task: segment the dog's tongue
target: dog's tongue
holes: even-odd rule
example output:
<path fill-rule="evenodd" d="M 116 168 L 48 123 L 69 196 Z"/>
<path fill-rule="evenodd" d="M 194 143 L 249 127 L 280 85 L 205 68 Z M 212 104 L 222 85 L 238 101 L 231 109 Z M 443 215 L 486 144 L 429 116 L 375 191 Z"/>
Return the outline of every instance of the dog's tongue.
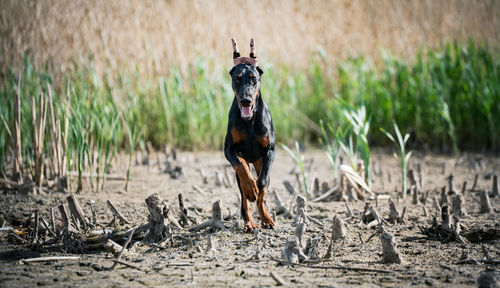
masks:
<path fill-rule="evenodd" d="M 242 117 L 247 118 L 251 117 L 253 112 L 250 106 L 248 107 L 241 107 L 241 115 Z"/>

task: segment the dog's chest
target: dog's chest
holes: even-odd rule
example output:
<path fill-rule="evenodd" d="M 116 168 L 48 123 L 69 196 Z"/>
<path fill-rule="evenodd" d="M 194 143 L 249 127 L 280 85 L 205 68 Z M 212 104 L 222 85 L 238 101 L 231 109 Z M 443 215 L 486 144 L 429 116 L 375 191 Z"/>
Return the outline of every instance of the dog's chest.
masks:
<path fill-rule="evenodd" d="M 237 133 L 233 133 L 233 140 L 235 144 L 236 152 L 239 156 L 252 163 L 258 160 L 262 156 L 263 152 L 268 150 L 270 142 L 270 138 L 268 130 L 263 127 L 255 127 L 255 129 L 239 129 L 234 131 Z"/>

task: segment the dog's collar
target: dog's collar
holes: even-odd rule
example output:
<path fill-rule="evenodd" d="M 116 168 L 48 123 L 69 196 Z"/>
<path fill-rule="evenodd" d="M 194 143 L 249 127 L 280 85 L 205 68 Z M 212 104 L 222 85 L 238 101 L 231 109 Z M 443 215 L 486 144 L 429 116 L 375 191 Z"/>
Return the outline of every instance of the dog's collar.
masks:
<path fill-rule="evenodd" d="M 246 63 L 250 64 L 254 66 L 258 66 L 258 62 L 256 58 L 246 57 L 238 57 L 233 59 L 234 65 L 235 66 L 239 64 Z"/>

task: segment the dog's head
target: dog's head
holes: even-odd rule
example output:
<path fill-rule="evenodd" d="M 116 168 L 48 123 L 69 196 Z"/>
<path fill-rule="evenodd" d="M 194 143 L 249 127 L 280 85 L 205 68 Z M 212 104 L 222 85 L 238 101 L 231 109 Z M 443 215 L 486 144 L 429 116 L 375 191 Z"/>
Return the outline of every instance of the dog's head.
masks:
<path fill-rule="evenodd" d="M 259 94 L 261 86 L 260 80 L 263 73 L 262 69 L 257 66 L 254 42 L 252 38 L 250 46 L 251 48 L 250 58 L 240 57 L 236 42 L 233 38 L 233 56 L 235 65 L 229 72 L 232 78 L 232 88 L 239 106 L 242 119 L 247 121 L 252 119 L 256 105 L 256 100 Z"/>
<path fill-rule="evenodd" d="M 263 73 L 260 68 L 247 63 L 242 63 L 235 66 L 229 72 L 232 78 L 232 87 L 240 109 L 241 117 L 245 120 L 250 120 L 253 116 L 257 97 L 261 87 L 260 78 Z"/>

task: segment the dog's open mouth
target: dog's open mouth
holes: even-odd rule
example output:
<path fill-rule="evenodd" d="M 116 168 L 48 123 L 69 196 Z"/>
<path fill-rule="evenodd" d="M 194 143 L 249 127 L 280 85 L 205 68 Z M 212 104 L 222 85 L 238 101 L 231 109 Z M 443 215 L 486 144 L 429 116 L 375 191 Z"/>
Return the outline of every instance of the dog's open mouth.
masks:
<path fill-rule="evenodd" d="M 246 106 L 240 105 L 241 117 L 245 120 L 249 120 L 252 118 L 254 110 L 254 105 L 253 103 L 248 106 Z"/>

